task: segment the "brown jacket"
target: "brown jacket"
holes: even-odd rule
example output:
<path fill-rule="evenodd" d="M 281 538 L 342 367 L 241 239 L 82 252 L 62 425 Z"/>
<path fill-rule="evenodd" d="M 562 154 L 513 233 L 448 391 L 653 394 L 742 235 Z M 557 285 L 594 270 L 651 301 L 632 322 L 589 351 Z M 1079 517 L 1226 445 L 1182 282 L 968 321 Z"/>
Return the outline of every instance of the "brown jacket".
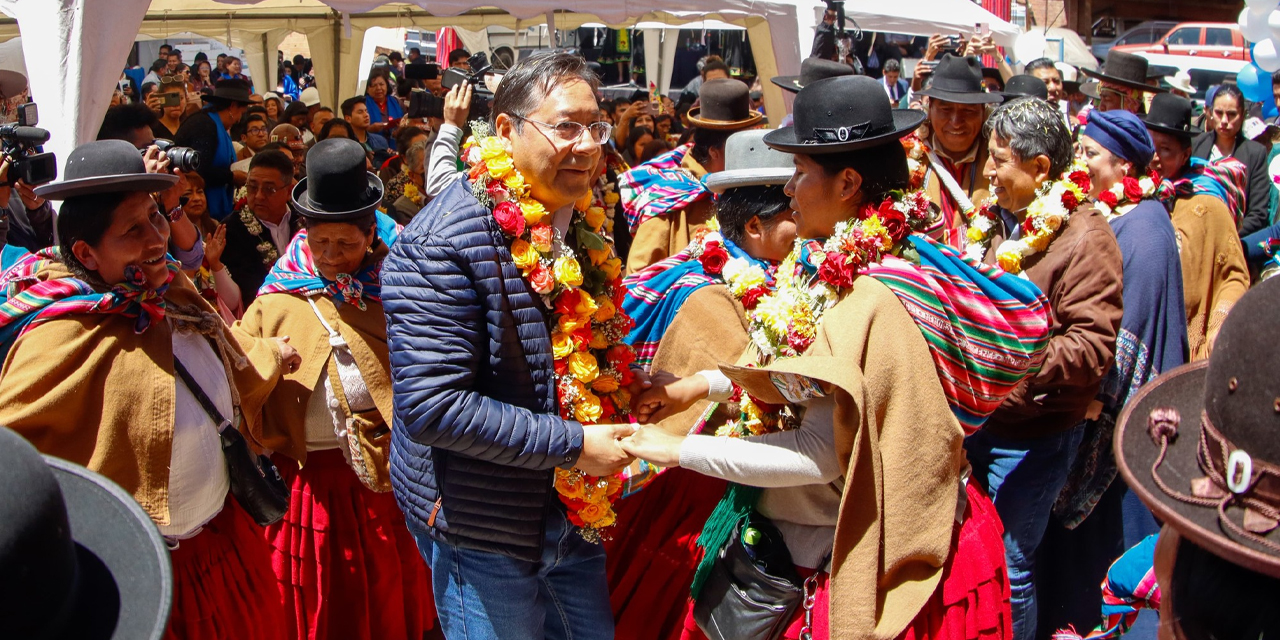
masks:
<path fill-rule="evenodd" d="M 1046 294 L 1050 304 L 1051 336 L 1038 372 L 1024 379 L 983 427 L 1000 436 L 1010 438 L 1036 438 L 1065 431 L 1080 422 L 1097 394 L 1103 377 L 1113 365 L 1116 341 L 1122 315 L 1122 259 L 1115 236 L 1105 218 L 1094 208 L 1083 205 L 1073 213 L 1045 252 L 1033 255 L 1023 262 L 1024 274 Z M 1002 222 L 997 225 L 985 262 L 996 264 L 996 250 L 1008 235 Z"/>
<path fill-rule="evenodd" d="M 134 333 L 134 320 L 118 314 L 67 315 L 41 324 L 17 339 L 0 372 L 0 423 L 9 426 L 33 443 L 41 452 L 81 464 L 113 480 L 132 495 L 157 524 L 169 525 L 169 478 L 177 382 L 174 372 L 171 328 L 168 322 L 155 323 L 142 334 Z M 231 372 L 246 416 L 259 412 L 282 370 L 278 348 L 270 341 L 256 339 L 232 327 L 225 333 L 235 353 L 247 356 L 247 367 Z M 221 321 L 216 310 L 201 297 L 185 275 L 178 274 L 164 297 L 172 305 L 193 305 Z M 70 273 L 56 262 L 41 272 L 47 278 L 68 277 Z"/>
<path fill-rule="evenodd" d="M 1214 196 L 1203 194 L 1177 200 L 1171 215 L 1180 251 L 1191 361 L 1208 358 L 1221 324 L 1234 304 L 1249 288 L 1249 272 L 1233 219 L 1223 202 Z"/>
<path fill-rule="evenodd" d="M 633 237 L 626 261 L 626 274 L 631 274 L 683 250 L 689 243 L 694 231 L 703 227 L 715 215 L 714 202 L 708 194 L 682 210 L 670 211 L 641 223 Z M 705 176 L 707 172 L 690 154 L 686 154 L 682 163 L 683 168 L 698 178 Z"/>
<path fill-rule="evenodd" d="M 840 464 L 846 469 L 833 549 L 830 600 L 831 639 L 838 640 L 889 640 L 897 637 L 935 594 L 950 557 L 962 471 L 966 465 L 962 448 L 963 432 L 947 402 L 925 338 L 898 298 L 882 283 L 864 276 L 825 314 L 814 343 L 802 357 L 779 360 L 761 369 L 723 366 L 722 370 L 754 396 L 771 403 L 785 402 L 769 372 L 797 373 L 819 381 L 827 392 L 835 394 L 835 447 Z"/>

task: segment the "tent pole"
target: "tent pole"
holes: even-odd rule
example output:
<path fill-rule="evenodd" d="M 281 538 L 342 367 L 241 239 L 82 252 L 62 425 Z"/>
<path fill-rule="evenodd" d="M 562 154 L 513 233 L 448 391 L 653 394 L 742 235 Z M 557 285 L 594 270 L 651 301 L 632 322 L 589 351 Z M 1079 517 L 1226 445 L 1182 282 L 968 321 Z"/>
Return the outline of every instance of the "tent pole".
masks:
<path fill-rule="evenodd" d="M 333 23 L 333 57 L 334 61 L 333 78 L 333 86 L 330 90 L 332 97 L 332 103 L 336 108 L 340 103 L 342 94 L 339 85 L 341 82 L 341 72 L 342 62 L 341 57 L 342 23 L 340 17 L 335 10 L 335 19 Z"/>

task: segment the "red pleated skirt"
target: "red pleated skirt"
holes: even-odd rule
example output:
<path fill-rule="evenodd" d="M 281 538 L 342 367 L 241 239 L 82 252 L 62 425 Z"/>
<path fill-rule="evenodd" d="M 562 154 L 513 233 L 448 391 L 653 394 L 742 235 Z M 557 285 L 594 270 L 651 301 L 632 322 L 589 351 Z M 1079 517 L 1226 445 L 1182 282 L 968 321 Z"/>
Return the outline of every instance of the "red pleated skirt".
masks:
<path fill-rule="evenodd" d="M 944 569 L 940 586 L 913 621 L 899 636 L 899 640 L 1008 640 L 1013 637 L 1009 585 L 1003 547 L 1003 527 L 993 504 L 976 482 L 968 482 L 966 489 L 968 503 L 964 521 L 953 535 L 952 552 L 948 563 Z M 817 598 L 813 613 L 812 640 L 830 639 L 828 574 L 819 575 L 816 592 Z M 694 621 L 690 603 L 684 625 L 684 640 L 706 640 Z M 787 640 L 799 640 L 804 624 L 804 611 L 799 610 L 782 637 Z M 803 576 L 813 575 L 813 570 L 798 568 Z"/>
<path fill-rule="evenodd" d="M 271 569 L 270 552 L 262 537 L 262 530 L 229 495 L 222 511 L 193 538 L 182 540 L 170 555 L 174 580 L 173 604 L 164 638 L 170 640 L 285 640 L 287 625 Z"/>
<path fill-rule="evenodd" d="M 615 640 L 667 640 L 679 638 L 684 625 L 691 581 L 702 554 L 696 542 L 708 517 L 726 491 L 727 482 L 683 469 L 673 468 L 663 472 L 640 491 L 614 504 L 618 517 L 613 539 L 605 543 L 611 604 L 615 619 Z"/>
<path fill-rule="evenodd" d="M 292 460 L 276 455 L 275 462 L 291 492 L 289 509 L 282 521 L 267 528 L 266 537 L 271 546 L 271 563 L 286 613 L 290 640 L 420 640 L 435 624 L 435 610 L 428 570 L 392 493 L 376 493 L 363 486 L 338 449 L 310 452 L 303 470 Z"/>

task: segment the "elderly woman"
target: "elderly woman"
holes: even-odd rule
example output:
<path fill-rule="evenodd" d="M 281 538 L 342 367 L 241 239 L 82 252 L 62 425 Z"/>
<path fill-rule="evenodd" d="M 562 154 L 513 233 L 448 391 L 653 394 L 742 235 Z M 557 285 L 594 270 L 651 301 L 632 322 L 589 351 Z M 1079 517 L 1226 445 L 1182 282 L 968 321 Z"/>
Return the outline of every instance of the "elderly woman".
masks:
<path fill-rule="evenodd" d="M 425 161 L 427 146 L 426 141 L 418 141 L 403 151 L 403 159 L 400 171 L 387 182 L 387 191 L 383 201 L 385 211 L 402 225 L 406 225 L 430 199 L 425 191 Z"/>
<path fill-rule="evenodd" d="M 288 336 L 305 355 L 304 366 L 278 384 L 251 430 L 276 454 L 277 465 L 292 490 L 288 513 L 282 522 L 268 528 L 276 574 L 289 619 L 290 639 L 337 638 L 352 640 L 420 637 L 433 626 L 435 616 L 427 570 L 392 494 L 388 468 L 392 395 L 380 280 L 382 261 L 398 230 L 394 222 L 375 212 L 382 199 L 382 185 L 376 176 L 365 172 L 364 149 L 352 140 L 337 138 L 319 142 L 309 153 L 308 176 L 294 188 L 292 206 L 302 217 L 303 226 L 268 276 L 241 324 L 246 332 L 259 337 Z"/>
<path fill-rule="evenodd" d="M 7 301 L 0 305 L 0 347 L 5 355 L 0 387 L 0 421 L 20 433 L 44 453 L 77 462 L 108 477 L 134 496 L 170 543 L 174 593 L 167 637 L 202 640 L 228 637 L 278 640 L 285 631 L 284 614 L 272 581 L 269 550 L 256 523 L 279 515 L 250 500 L 241 504 L 242 489 L 254 486 L 254 478 L 232 472 L 227 460 L 251 460 L 235 427 L 241 415 L 255 416 L 282 374 L 299 366 L 298 354 L 282 340 L 260 340 L 226 325 L 166 254 L 170 226 L 150 194 L 172 186 L 175 176 L 146 173 L 141 154 L 128 142 L 110 140 L 87 143 L 72 151 L 62 181 L 38 188 L 41 197 L 64 200 L 57 222 L 59 245 L 31 256 L 4 274 Z"/>

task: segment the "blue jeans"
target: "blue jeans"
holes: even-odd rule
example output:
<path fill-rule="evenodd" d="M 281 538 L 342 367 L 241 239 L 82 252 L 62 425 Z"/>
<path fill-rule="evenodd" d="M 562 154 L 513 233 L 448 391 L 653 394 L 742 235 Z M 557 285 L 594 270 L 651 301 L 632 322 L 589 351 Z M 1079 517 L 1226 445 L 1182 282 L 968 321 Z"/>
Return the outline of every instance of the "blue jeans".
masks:
<path fill-rule="evenodd" d="M 435 602 L 443 633 L 450 640 L 612 640 L 614 632 L 606 575 L 605 551 L 602 546 L 584 541 L 559 508 L 547 512 L 547 528 L 540 562 L 529 562 L 494 553 L 468 549 L 434 541 L 424 532 L 412 531 L 420 550 L 431 568 Z"/>
<path fill-rule="evenodd" d="M 1066 480 L 1067 474 L 1083 434 L 1081 425 L 1060 434 L 1036 439 L 1004 439 L 981 430 L 965 439 L 965 448 L 976 480 L 985 486 L 1005 527 L 1004 540 L 1011 592 L 1014 640 L 1031 640 L 1035 639 L 1038 615 L 1033 574 L 1036 552 L 1046 530 L 1053 505 Z"/>

